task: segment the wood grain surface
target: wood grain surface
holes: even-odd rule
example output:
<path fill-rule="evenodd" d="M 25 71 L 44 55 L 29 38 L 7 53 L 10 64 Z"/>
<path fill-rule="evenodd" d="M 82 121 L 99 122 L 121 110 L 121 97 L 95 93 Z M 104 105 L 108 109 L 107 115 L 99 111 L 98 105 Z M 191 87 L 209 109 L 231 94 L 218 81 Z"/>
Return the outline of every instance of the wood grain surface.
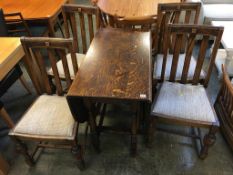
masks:
<path fill-rule="evenodd" d="M 137 18 L 148 17 L 157 15 L 157 5 L 160 3 L 173 3 L 180 2 L 180 0 L 98 0 L 97 5 L 102 11 L 111 15 L 116 16 L 128 18 Z"/>
<path fill-rule="evenodd" d="M 1 0 L 0 3 L 0 9 L 1 7 L 4 11 L 4 13 L 8 13 L 21 12 L 25 20 L 44 19 L 50 18 L 52 16 L 58 12 L 62 5 L 66 3 L 68 1 L 66 0 Z"/>
<path fill-rule="evenodd" d="M 86 97 L 119 99 L 145 101 L 151 101 L 151 83 L 152 79 L 151 66 L 151 41 L 150 32 L 134 32 L 124 31 L 121 29 L 105 28 L 98 31 L 94 38 L 83 62 L 80 67 L 79 71 L 68 92 L 68 96 Z"/>
<path fill-rule="evenodd" d="M 2 80 L 7 73 L 13 68 L 24 55 L 24 52 L 20 42 L 20 38 L 2 37 L 0 37 L 0 80 Z"/>

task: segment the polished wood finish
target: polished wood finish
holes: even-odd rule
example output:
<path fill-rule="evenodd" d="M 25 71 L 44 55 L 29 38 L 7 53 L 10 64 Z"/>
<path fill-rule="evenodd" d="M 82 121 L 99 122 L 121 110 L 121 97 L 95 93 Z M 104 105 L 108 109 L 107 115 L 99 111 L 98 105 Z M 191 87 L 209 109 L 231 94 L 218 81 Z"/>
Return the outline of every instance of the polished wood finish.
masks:
<path fill-rule="evenodd" d="M 225 68 L 223 67 L 223 76 L 222 85 L 217 98 L 214 106 L 218 116 L 220 120 L 221 126 L 221 130 L 230 146 L 233 150 L 233 122 L 232 118 L 233 104 L 233 87 Z"/>
<path fill-rule="evenodd" d="M 162 44 L 166 35 L 166 31 L 165 33 L 166 28 L 169 23 L 174 24 L 172 23 L 191 24 L 197 24 L 198 22 L 201 7 L 201 3 L 171 3 L 167 4 L 158 4 L 158 18 L 156 35 L 156 39 L 157 53 L 162 53 L 163 51 L 163 44 Z M 181 46 L 184 47 L 185 45 L 185 38 L 182 38 L 183 45 Z M 174 47 L 174 41 L 172 39 L 172 44 L 170 45 Z"/>
<path fill-rule="evenodd" d="M 187 80 L 187 73 L 189 69 L 190 60 L 194 46 L 196 41 L 195 39 L 198 35 L 202 37 L 200 47 L 197 49 L 198 53 L 197 63 L 195 68 L 195 72 L 193 78 L 190 82 L 194 85 L 198 85 L 201 84 L 205 87 L 207 87 L 214 64 L 216 54 L 220 44 L 221 38 L 223 31 L 223 27 L 218 27 L 194 25 L 169 24 L 165 31 L 166 35 L 164 43 L 164 53 L 163 68 L 161 76 L 162 78 L 162 83 L 164 80 L 164 72 L 166 64 L 167 54 L 169 53 L 171 37 L 175 37 L 174 42 L 175 42 L 171 70 L 169 81 L 172 82 L 176 82 L 175 78 L 177 67 L 178 57 L 182 47 L 182 37 L 186 37 L 188 42 L 187 41 L 186 49 L 187 51 L 184 63 L 181 82 L 183 84 L 189 83 Z M 215 122 L 208 122 L 197 120 L 177 118 L 176 116 L 168 116 L 155 114 L 151 111 L 151 116 L 149 120 L 149 127 L 148 131 L 149 135 L 149 142 L 151 142 L 153 137 L 154 130 L 154 126 L 157 121 L 161 121 L 166 122 L 171 124 L 175 124 L 194 127 L 205 127 L 209 129 L 209 132 L 205 136 L 202 143 L 200 135 L 198 135 L 193 138 L 198 138 L 201 142 L 202 147 L 199 155 L 201 159 L 207 158 L 208 153 L 208 148 L 214 144 L 216 138 L 215 135 L 218 129 L 219 125 L 218 119 L 216 117 Z M 210 59 L 206 60 L 207 72 L 204 80 L 202 82 L 200 78 L 200 73 L 203 66 L 204 61 L 208 47 L 208 42 L 211 36 L 212 38 L 213 36 L 214 42 L 210 55 Z M 161 92 L 158 90 L 157 94 L 154 101 L 153 107 L 156 102 L 157 96 Z M 172 102 L 175 103 L 175 101 Z"/>
<path fill-rule="evenodd" d="M 1 154 L 0 155 L 0 175 L 7 175 L 10 168 L 9 164 L 8 164 L 4 158 L 3 158 Z"/>
<path fill-rule="evenodd" d="M 9 115 L 4 108 L 3 106 L 0 110 L 0 116 L 5 122 L 9 128 L 13 128 L 14 127 L 14 123 L 10 117 Z"/>
<path fill-rule="evenodd" d="M 99 10 L 95 7 L 87 6 L 72 4 L 66 4 L 62 6 L 62 12 L 64 20 L 65 32 L 65 34 L 66 38 L 73 37 L 75 50 L 78 53 L 86 53 L 93 38 L 96 32 L 100 26 L 99 17 Z M 79 40 L 79 31 L 81 34 L 81 40 Z M 85 22 L 84 18 L 86 18 L 88 22 L 86 24 Z"/>
<path fill-rule="evenodd" d="M 26 61 L 29 69 L 32 72 L 34 72 L 33 77 L 34 82 L 36 82 L 39 88 L 38 90 L 40 94 L 46 93 L 51 95 L 55 93 L 60 96 L 64 95 L 66 91 L 70 87 L 71 83 L 71 79 L 70 74 L 68 70 L 68 65 L 66 56 L 67 52 L 71 54 L 72 61 L 77 65 L 77 61 L 75 51 L 74 53 L 73 41 L 72 39 L 50 38 L 38 38 L 40 37 L 34 38 L 22 37 L 21 42 L 25 52 Z M 34 157 L 39 148 L 53 148 L 70 149 L 71 151 L 81 163 L 81 169 L 84 165 L 83 154 L 83 147 L 77 143 L 78 122 L 75 122 L 72 134 L 72 136 L 63 137 L 55 136 L 39 135 L 29 134 L 15 134 L 13 129 L 9 134 L 16 142 L 20 147 L 20 151 L 24 156 L 26 161 L 30 166 L 34 165 L 35 161 Z M 59 76 L 56 62 L 58 57 L 62 62 L 65 74 L 65 79 L 66 85 L 62 84 L 62 81 Z M 46 56 L 45 55 L 45 50 L 48 56 L 48 60 L 51 65 L 52 69 L 54 73 L 54 85 L 47 73 L 47 67 L 45 63 Z M 27 146 L 23 141 L 24 140 L 35 141 L 39 142 L 32 154 L 29 154 Z M 39 71 L 35 74 L 35 68 L 34 64 L 36 64 Z M 75 72 L 77 72 L 77 66 L 73 66 Z M 44 54 L 42 54 L 42 49 L 43 51 Z M 40 113 L 37 114 L 40 115 Z"/>
<path fill-rule="evenodd" d="M 141 102 L 150 102 L 152 98 L 151 85 L 151 40 L 149 32 L 139 32 L 125 31 L 121 29 L 107 28 L 103 28 L 98 31 L 93 40 L 80 69 L 68 92 L 67 97 L 69 104 L 76 99 L 83 99 L 89 111 L 89 122 L 91 126 L 91 130 L 93 133 L 98 135 L 96 126 L 94 113 L 91 112 L 94 107 L 93 103 L 97 102 L 112 103 L 121 103 L 121 101 L 128 101 L 132 106 L 132 111 L 134 111 L 136 116 L 133 120 L 131 134 L 131 149 L 134 155 L 136 151 L 137 140 L 136 137 L 138 129 L 139 106 Z"/>
<path fill-rule="evenodd" d="M 44 59 L 42 52 L 43 48 L 48 53 L 49 61 L 50 66 L 52 67 L 54 80 L 55 80 L 56 91 L 58 95 L 63 95 L 70 86 L 72 81 L 70 75 L 66 56 L 67 52 L 71 54 L 71 61 L 72 59 L 74 73 L 76 74 L 78 70 L 78 67 L 76 55 L 74 51 L 73 44 L 73 39 L 47 38 L 27 38 L 23 37 L 25 38 L 21 38 L 22 45 L 24 49 L 25 53 L 25 60 L 31 73 L 33 71 L 33 79 L 39 89 L 39 94 L 47 93 L 48 94 L 53 94 L 54 88 L 52 83 L 51 85 L 51 80 L 48 76 Z M 65 74 L 65 78 L 66 86 L 63 88 L 61 80 L 58 73 L 57 63 L 56 65 L 57 60 L 62 60 L 62 62 Z M 35 72 L 35 68 L 38 66 L 37 75 Z"/>
<path fill-rule="evenodd" d="M 63 4 L 67 2 L 67 0 L 32 0 L 34 1 L 26 0 L 22 0 L 18 1 L 12 0 L 1 0 L 0 3 L 0 8 L 2 8 L 3 9 L 5 13 L 16 13 L 21 12 L 22 16 L 27 20 L 32 20 L 45 19 L 50 18 L 56 14 Z"/>
<path fill-rule="evenodd" d="M 127 18 L 131 19 L 135 18 L 138 19 L 143 17 L 144 18 L 145 18 L 158 15 L 157 14 L 157 5 L 160 3 L 173 3 L 180 2 L 180 0 L 148 0 L 144 1 L 140 0 L 128 0 L 130 1 L 122 0 L 98 0 L 97 5 L 101 10 L 102 11 L 110 15 L 115 16 Z"/>
<path fill-rule="evenodd" d="M 177 80 L 175 78 L 178 64 L 179 54 L 181 53 L 182 45 L 182 41 L 183 37 L 187 39 L 187 43 L 185 49 L 186 56 L 185 57 L 184 65 L 182 70 L 181 83 L 185 84 L 190 82 L 194 85 L 200 83 L 207 88 L 210 77 L 212 71 L 213 65 L 220 42 L 223 31 L 222 27 L 203 26 L 193 25 L 189 25 L 169 24 L 165 32 L 166 33 L 165 37 L 163 55 L 164 55 L 161 76 L 161 80 L 164 81 L 166 63 L 167 59 L 167 55 L 172 48 L 173 52 L 173 58 L 169 81 L 173 82 Z M 191 57 L 194 49 L 195 44 L 197 40 L 195 39 L 199 36 L 203 36 L 199 49 L 197 51 L 198 56 L 194 74 L 192 79 L 188 81 L 187 75 L 189 70 Z M 201 70 L 203 69 L 203 65 L 206 54 L 208 47 L 209 40 L 213 35 L 215 43 L 214 42 L 212 51 L 210 55 L 210 59 L 208 65 L 208 69 L 205 78 L 203 79 L 200 78 Z M 170 47 L 171 39 L 175 43 L 173 48 Z"/>
<path fill-rule="evenodd" d="M 1 49 L 0 56 L 0 80 L 2 80 L 7 73 L 19 62 L 24 55 L 24 52 L 20 42 L 20 38 L 6 37 L 0 37 L 0 51 Z"/>
<path fill-rule="evenodd" d="M 105 28 L 107 29 L 101 29 L 96 35 L 88 51 L 77 76 L 70 89 L 68 95 L 82 97 L 96 97 L 132 100 L 147 101 L 151 101 L 151 59 L 150 36 L 149 32 L 142 33 L 140 32 L 128 32 L 117 29 Z"/>
<path fill-rule="evenodd" d="M 4 11 L 4 13 L 16 13 L 20 12 L 26 21 L 41 23 L 47 26 L 48 26 L 49 34 L 51 36 L 55 36 L 54 26 L 56 25 L 58 15 L 61 13 L 61 6 L 69 1 L 65 0 L 32 0 L 34 1 L 28 0 L 22 0 L 18 1 L 12 0 L 1 0 L 0 2 L 0 6 Z M 11 18 L 14 19 L 16 18 Z"/>

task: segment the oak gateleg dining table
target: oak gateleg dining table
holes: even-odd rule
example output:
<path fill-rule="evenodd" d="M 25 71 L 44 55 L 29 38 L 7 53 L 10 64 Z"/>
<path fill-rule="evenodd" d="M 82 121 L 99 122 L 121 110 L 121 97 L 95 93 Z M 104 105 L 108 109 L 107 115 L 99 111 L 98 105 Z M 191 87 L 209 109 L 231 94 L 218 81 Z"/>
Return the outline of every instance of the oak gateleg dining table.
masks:
<path fill-rule="evenodd" d="M 110 104 L 126 102 L 131 105 L 135 115 L 132 122 L 131 133 L 131 151 L 132 155 L 136 155 L 137 149 L 137 138 L 139 119 L 142 103 L 149 103 L 152 99 L 152 71 L 151 48 L 151 32 L 139 32 L 125 31 L 121 29 L 107 28 L 101 28 L 96 34 L 91 44 L 84 60 L 81 65 L 75 78 L 67 94 L 67 98 L 72 114 L 77 117 L 79 122 L 79 116 L 83 121 L 83 117 L 87 117 L 91 128 L 91 134 L 94 145 L 99 151 L 99 141 L 97 131 L 97 126 L 93 110 L 93 104 L 98 102 Z M 88 116 L 82 116 L 84 107 L 88 110 Z"/>

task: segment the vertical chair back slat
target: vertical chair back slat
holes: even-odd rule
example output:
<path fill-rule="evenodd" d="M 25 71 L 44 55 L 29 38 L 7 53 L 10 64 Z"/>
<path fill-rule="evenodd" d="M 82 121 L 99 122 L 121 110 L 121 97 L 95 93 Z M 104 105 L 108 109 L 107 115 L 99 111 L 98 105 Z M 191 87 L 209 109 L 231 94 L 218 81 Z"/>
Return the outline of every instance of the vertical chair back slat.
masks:
<path fill-rule="evenodd" d="M 22 45 L 24 49 L 27 62 L 27 64 L 31 64 L 35 60 L 36 64 L 33 68 L 32 65 L 30 69 L 33 75 L 33 79 L 37 82 L 41 82 L 39 83 L 40 89 L 40 94 L 45 93 L 50 94 L 54 93 L 54 89 L 58 95 L 62 95 L 66 93 L 71 84 L 71 80 L 68 63 L 66 56 L 68 52 L 71 54 L 72 60 L 77 60 L 76 55 L 74 50 L 73 41 L 72 39 L 54 38 L 45 38 L 37 37 L 31 38 L 27 37 L 23 37 L 21 40 Z M 58 66 L 57 61 L 62 60 L 61 62 L 65 77 L 64 78 L 66 83 L 66 87 L 64 87 L 64 82 L 60 77 L 58 69 L 59 64 Z M 53 78 L 54 82 L 48 74 L 48 68 L 52 67 Z M 37 66 L 41 73 L 34 75 L 33 71 Z M 77 69 L 73 71 L 76 75 Z M 55 85 L 55 90 L 54 88 Z"/>
<path fill-rule="evenodd" d="M 186 53 L 184 63 L 184 65 L 181 78 L 181 83 L 185 83 L 183 84 L 187 83 L 188 75 L 189 68 L 192 54 L 194 46 L 195 46 L 195 36 L 197 35 L 193 34 L 190 34 L 189 38 L 187 42 Z"/>
<path fill-rule="evenodd" d="M 182 45 L 182 38 L 185 36 L 188 42 L 185 52 L 184 63 L 179 65 L 183 65 L 178 69 L 182 68 L 181 83 L 187 83 L 187 79 L 190 67 L 191 56 L 195 45 L 195 40 L 198 35 L 202 38 L 200 47 L 196 49 L 198 57 L 195 64 L 194 72 L 193 78 L 190 81 L 195 85 L 201 82 L 205 87 L 207 86 L 214 63 L 217 49 L 218 49 L 223 31 L 223 27 L 218 27 L 198 25 L 193 25 L 173 24 L 169 24 L 166 30 L 166 34 L 164 43 L 163 60 L 161 75 L 161 80 L 164 81 L 165 70 L 167 62 L 167 55 L 170 49 L 170 44 L 171 38 L 175 37 L 176 38 L 175 42 L 170 75 L 168 80 L 173 82 L 177 80 L 175 79 L 176 73 L 178 67 L 178 62 L 181 61 L 179 56 Z M 200 76 L 202 72 L 203 68 L 204 61 L 206 56 L 206 52 L 208 48 L 209 44 L 209 39 L 213 37 L 214 41 L 212 52 L 210 55 L 210 58 L 207 64 L 208 68 L 207 70 L 207 74 L 204 79 Z"/>
<path fill-rule="evenodd" d="M 74 42 L 75 51 L 78 53 L 80 52 L 79 45 L 80 45 L 78 41 L 78 30 L 76 26 L 77 26 L 75 15 L 76 14 L 70 14 L 69 19 L 70 17 L 70 26 L 72 31 L 72 35 Z M 68 28 L 68 31 L 65 33 L 70 33 Z M 66 37 L 71 36 L 70 34 Z M 64 22 L 65 24 L 65 21 Z"/>
<path fill-rule="evenodd" d="M 47 75 L 46 68 L 43 57 L 39 49 L 35 48 L 32 52 L 32 49 L 30 53 L 33 54 L 35 59 L 36 59 L 35 61 L 39 66 L 40 73 L 43 80 L 45 84 L 42 87 L 41 91 L 43 91 L 40 93 L 45 92 L 48 94 L 52 94 L 52 91 L 48 76 Z M 32 56 L 30 60 L 34 59 L 33 58 Z M 26 55 L 27 57 L 30 55 Z M 24 48 L 26 48 L 25 46 Z"/>
<path fill-rule="evenodd" d="M 67 87 L 71 87 L 70 86 L 72 82 L 71 78 L 69 77 L 71 77 L 68 68 L 67 70 L 68 65 L 67 58 L 65 54 L 65 52 L 58 50 L 60 51 L 57 51 L 62 61 L 62 64 L 64 72 L 67 85 Z M 76 62 L 74 63 L 73 64 L 73 65 L 76 64 L 77 67 L 77 61 L 75 58 Z M 75 72 L 79 71 L 76 69 L 76 70 L 73 68 L 75 71 Z"/>
<path fill-rule="evenodd" d="M 86 34 L 85 24 L 84 17 L 83 13 L 79 13 L 80 27 L 81 31 L 82 45 L 83 49 L 83 53 L 86 53 L 87 49 L 87 45 L 86 38 L 87 37 Z"/>
<path fill-rule="evenodd" d="M 93 18 L 91 14 L 88 14 L 88 18 L 89 32 L 90 37 L 89 38 L 89 43 L 91 43 L 91 42 L 94 37 L 94 31 L 93 22 Z"/>
<path fill-rule="evenodd" d="M 219 46 L 221 41 L 222 33 L 218 33 L 218 37 L 217 35 L 215 40 L 212 49 L 213 47 L 212 52 L 210 56 L 210 62 L 209 66 L 207 70 L 208 70 L 207 73 L 204 84 L 205 87 L 207 87 L 210 77 L 211 73 L 212 73 L 212 69 L 214 65 L 215 60 Z"/>
<path fill-rule="evenodd" d="M 47 49 L 48 51 L 48 55 L 49 61 L 50 61 L 54 76 L 56 87 L 58 95 L 62 95 L 63 94 L 62 87 L 59 75 L 58 70 L 56 63 L 55 53 L 53 49 L 49 48 Z M 68 69 L 68 68 L 69 67 L 65 68 Z M 64 64 L 63 65 L 64 67 Z"/>
<path fill-rule="evenodd" d="M 206 54 L 207 48 L 208 48 L 209 36 L 205 35 L 205 37 L 204 35 L 200 46 L 199 54 L 197 60 L 197 62 L 194 74 L 193 80 L 193 84 L 198 84 L 202 68 L 202 64 L 203 65 Z"/>
<path fill-rule="evenodd" d="M 95 31 L 100 27 L 99 17 L 100 19 L 99 9 L 95 7 L 86 6 L 74 4 L 66 4 L 62 6 L 62 12 L 64 19 L 65 27 L 65 31 L 66 37 L 68 37 L 73 36 L 74 40 L 74 44 L 76 51 L 76 52 L 85 54 L 94 36 Z"/>
<path fill-rule="evenodd" d="M 174 45 L 175 46 L 174 51 L 172 63 L 170 75 L 170 81 L 175 81 L 175 80 L 177 69 L 179 59 L 179 55 L 182 43 L 182 34 L 178 34 L 175 40 Z"/>

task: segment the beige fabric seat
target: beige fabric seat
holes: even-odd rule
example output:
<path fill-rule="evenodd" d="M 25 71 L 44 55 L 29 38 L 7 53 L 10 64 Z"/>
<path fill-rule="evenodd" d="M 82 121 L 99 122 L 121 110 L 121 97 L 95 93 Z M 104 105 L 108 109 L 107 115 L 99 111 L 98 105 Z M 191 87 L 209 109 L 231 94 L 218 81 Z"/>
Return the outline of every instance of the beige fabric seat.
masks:
<path fill-rule="evenodd" d="M 66 55 L 67 59 L 68 66 L 71 79 L 74 79 L 75 78 L 75 74 L 74 73 L 72 61 L 70 53 Z M 59 60 L 57 63 L 57 67 L 60 79 L 61 78 L 65 78 L 64 68 L 63 67 L 62 60 Z M 80 66 L 83 61 L 85 57 L 85 54 L 82 54 L 76 53 L 77 63 L 78 63 L 78 67 L 80 67 Z M 53 72 L 52 68 L 51 68 L 47 71 L 48 75 L 52 75 L 52 76 L 54 75 Z"/>
<path fill-rule="evenodd" d="M 216 122 L 215 113 L 212 108 L 207 95 L 204 87 L 200 85 L 182 84 L 178 83 L 164 82 L 161 86 L 161 88 L 159 92 L 158 91 L 158 96 L 155 104 L 153 104 L 152 112 L 155 116 L 157 115 L 162 116 L 166 116 L 176 119 L 174 118 L 181 119 L 186 119 L 194 121 L 202 121 L 210 123 L 212 123 Z"/>
<path fill-rule="evenodd" d="M 43 136 L 43 138 L 49 138 L 55 136 L 61 139 L 66 138 L 64 139 L 70 138 L 70 140 L 74 139 L 75 135 L 74 129 L 77 124 L 73 118 L 68 105 L 65 97 L 55 96 L 43 95 L 38 98 L 17 124 L 13 130 L 10 134 L 11 135 L 27 137 Z"/>
<path fill-rule="evenodd" d="M 160 79 L 162 70 L 163 59 L 164 55 L 162 54 L 158 54 L 155 60 L 154 71 L 153 78 L 156 79 Z M 179 59 L 179 60 L 177 68 L 176 76 L 176 80 L 181 80 L 182 73 L 184 64 L 185 56 L 185 54 L 180 54 Z M 171 67 L 173 58 L 173 55 L 169 54 L 167 56 L 167 60 L 165 72 L 165 77 L 164 75 L 165 80 L 168 80 L 170 76 Z M 196 65 L 196 61 L 194 57 L 192 56 L 191 58 L 189 71 L 188 74 L 188 79 L 192 79 L 194 74 Z M 202 69 L 200 77 L 202 79 L 206 78 L 205 77 L 205 73 Z"/>

